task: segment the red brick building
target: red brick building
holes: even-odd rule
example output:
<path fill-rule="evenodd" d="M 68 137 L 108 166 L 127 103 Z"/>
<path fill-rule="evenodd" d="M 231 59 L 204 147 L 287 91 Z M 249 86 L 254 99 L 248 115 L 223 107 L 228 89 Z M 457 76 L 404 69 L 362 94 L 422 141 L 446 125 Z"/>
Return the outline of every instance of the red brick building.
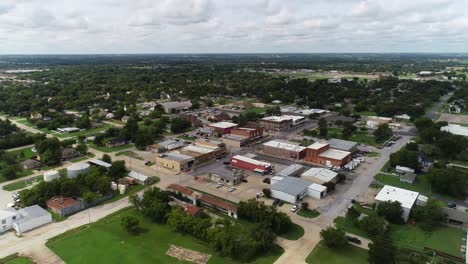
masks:
<path fill-rule="evenodd" d="M 207 126 L 213 128 L 216 135 L 217 134 L 219 136 L 226 134 L 230 134 L 232 129 L 238 126 L 236 125 L 238 124 L 227 122 L 220 122 L 216 123 L 213 123 Z"/>
<path fill-rule="evenodd" d="M 238 127 L 240 128 L 235 128 L 231 129 L 231 134 L 247 137 L 250 140 L 254 140 L 263 137 L 263 128 L 259 127 Z"/>
<path fill-rule="evenodd" d="M 350 152 L 330 148 L 330 145 L 327 143 L 316 142 L 306 148 L 306 153 L 305 160 L 318 164 L 325 166 L 335 166 L 342 167 L 351 161 L 352 157 Z"/>

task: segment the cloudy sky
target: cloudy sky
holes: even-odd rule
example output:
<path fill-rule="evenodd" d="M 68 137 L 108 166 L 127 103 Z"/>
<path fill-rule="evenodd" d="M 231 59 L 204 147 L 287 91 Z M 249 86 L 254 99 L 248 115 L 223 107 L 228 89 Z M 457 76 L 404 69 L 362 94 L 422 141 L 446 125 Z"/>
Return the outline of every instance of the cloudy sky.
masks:
<path fill-rule="evenodd" d="M 0 54 L 75 53 L 208 53 L 231 52 L 468 52 L 468 16 L 463 16 L 468 10 L 468 0 L 0 0 Z"/>

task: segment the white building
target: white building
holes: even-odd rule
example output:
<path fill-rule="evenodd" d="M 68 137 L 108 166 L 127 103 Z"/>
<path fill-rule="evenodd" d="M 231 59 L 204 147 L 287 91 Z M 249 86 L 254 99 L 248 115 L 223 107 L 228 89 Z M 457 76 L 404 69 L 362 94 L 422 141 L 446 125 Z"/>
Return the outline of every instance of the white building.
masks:
<path fill-rule="evenodd" d="M 390 201 L 391 202 L 397 201 L 400 203 L 403 210 L 403 214 L 402 216 L 406 223 L 407 219 L 408 220 L 410 213 L 414 205 L 417 201 L 419 193 L 387 185 L 385 185 L 377 195 L 375 199 L 377 203 Z"/>
<path fill-rule="evenodd" d="M 403 166 L 396 165 L 398 166 L 394 167 L 396 168 L 396 172 L 399 173 L 415 173 L 415 170 L 411 168 Z"/>
<path fill-rule="evenodd" d="M 323 198 L 326 195 L 327 191 L 327 187 L 324 186 L 319 184 L 313 183 L 308 188 L 308 193 L 307 191 L 308 196 L 319 199 Z"/>
<path fill-rule="evenodd" d="M 6 208 L 4 209 L 0 209 L 0 234 L 6 232 L 12 228 L 15 221 L 16 221 L 21 218 L 21 216 L 17 210 L 13 208 Z"/>
<path fill-rule="evenodd" d="M 410 120 L 411 117 L 410 116 L 406 114 L 401 114 L 403 115 L 395 115 L 394 117 L 395 119 L 406 120 Z"/>
<path fill-rule="evenodd" d="M 36 204 L 32 206 L 23 208 L 19 210 L 12 208 L 8 208 L 0 210 L 0 233 L 3 233 L 13 228 L 18 236 L 22 235 L 23 233 L 41 226 L 46 224 L 52 222 L 52 218 L 51 214 Z"/>
<path fill-rule="evenodd" d="M 302 179 L 293 177 L 279 177 L 277 176 L 272 178 L 271 197 L 293 204 L 298 202 L 307 196 L 313 197 L 319 199 L 326 195 L 327 188 L 324 186 L 318 185 Z"/>
<path fill-rule="evenodd" d="M 332 182 L 336 183 L 337 181 L 337 177 L 338 173 L 335 172 L 328 169 L 322 168 L 312 168 L 302 174 L 301 177 L 314 183 L 318 184 L 322 184 L 330 182 Z"/>
<path fill-rule="evenodd" d="M 468 137 L 468 127 L 466 127 L 456 124 L 450 124 L 447 126 L 441 127 L 441 131 L 445 131 L 455 135 L 459 135 L 463 136 Z"/>

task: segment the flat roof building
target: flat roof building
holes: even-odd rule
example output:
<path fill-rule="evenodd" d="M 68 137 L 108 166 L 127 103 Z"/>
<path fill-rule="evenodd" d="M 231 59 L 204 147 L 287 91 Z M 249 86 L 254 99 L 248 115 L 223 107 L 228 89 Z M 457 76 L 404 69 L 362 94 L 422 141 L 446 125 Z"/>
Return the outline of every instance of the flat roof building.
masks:
<path fill-rule="evenodd" d="M 299 143 L 292 142 L 279 140 L 272 140 L 262 144 L 262 149 L 264 154 L 279 157 L 296 159 L 300 159 L 304 158 L 306 151 L 305 153 L 306 148 L 299 145 Z"/>
<path fill-rule="evenodd" d="M 32 206 L 26 207 L 18 210 L 22 218 L 12 224 L 15 230 L 17 235 L 21 236 L 23 233 L 41 226 L 46 224 L 52 222 L 52 218 L 51 214 L 36 204 Z"/>
<path fill-rule="evenodd" d="M 332 138 L 333 139 L 329 139 L 328 142 L 330 144 L 330 148 L 331 148 L 344 151 L 352 152 L 356 150 L 358 145 L 358 143 L 356 142 L 338 139 Z"/>
<path fill-rule="evenodd" d="M 215 133 L 218 135 L 230 134 L 231 130 L 236 127 L 237 127 L 237 124 L 223 121 L 223 122 L 214 123 L 207 125 L 212 128 L 213 128 Z"/>
<path fill-rule="evenodd" d="M 231 158 L 231 164 L 233 167 L 245 170 L 248 170 L 261 173 L 266 173 L 270 171 L 271 171 L 272 167 L 270 163 L 264 162 L 250 158 L 244 156 L 238 155 L 237 155 Z"/>
<path fill-rule="evenodd" d="M 231 135 L 235 135 L 247 137 L 250 140 L 255 140 L 263 137 L 263 128 L 259 127 L 237 127 L 239 128 L 235 128 L 231 129 Z"/>
<path fill-rule="evenodd" d="M 235 134 L 225 134 L 227 135 L 223 135 L 222 140 L 225 144 L 231 147 L 235 147 L 239 148 L 244 146 L 248 144 L 250 140 L 249 139 L 248 137 Z"/>
<path fill-rule="evenodd" d="M 384 202 L 388 201 L 392 202 L 397 201 L 400 203 L 403 210 L 403 214 L 402 216 L 405 221 L 407 221 L 409 217 L 411 211 L 418 198 L 419 194 L 418 192 L 411 191 L 387 185 L 385 185 L 377 195 L 374 199 L 378 202 Z"/>
<path fill-rule="evenodd" d="M 447 126 L 441 127 L 441 131 L 445 131 L 455 135 L 458 135 L 468 137 L 468 127 L 466 127 L 456 124 L 450 124 Z"/>
<path fill-rule="evenodd" d="M 163 154 L 157 156 L 156 159 L 156 165 L 170 170 L 177 173 L 183 171 L 185 171 L 191 169 L 195 161 L 193 157 L 191 156 L 176 152 L 171 152 Z"/>
<path fill-rule="evenodd" d="M 186 100 L 188 101 L 180 101 L 166 102 L 160 103 L 160 104 L 166 113 L 170 113 L 176 111 L 187 110 L 192 107 L 192 104 L 190 100 Z"/>
<path fill-rule="evenodd" d="M 165 140 L 158 143 L 154 144 L 150 146 L 151 151 L 157 153 L 162 153 L 166 151 L 169 151 L 180 148 L 186 145 L 184 140 L 176 139 L 168 139 L 170 140 Z"/>
<path fill-rule="evenodd" d="M 277 176 L 287 177 L 288 176 L 293 177 L 297 176 L 304 170 L 304 166 L 303 166 L 299 164 L 292 164 L 275 174 Z"/>
<path fill-rule="evenodd" d="M 349 163 L 352 159 L 351 152 L 340 150 L 335 149 L 331 148 L 329 143 L 316 142 L 307 147 L 305 156 L 305 160 L 324 166 L 333 166 L 342 167 Z"/>
<path fill-rule="evenodd" d="M 128 177 L 129 177 L 136 180 L 139 184 L 143 185 L 147 185 L 151 183 L 152 182 L 152 178 L 148 176 L 134 171 L 130 171 L 128 175 Z"/>
<path fill-rule="evenodd" d="M 307 181 L 300 178 L 288 177 L 278 177 L 275 181 L 271 186 L 271 197 L 294 204 L 298 202 L 304 198 L 304 197 L 308 196 L 320 199 L 326 195 L 327 187 Z"/>
<path fill-rule="evenodd" d="M 338 173 L 335 172 L 328 169 L 322 168 L 312 168 L 302 174 L 301 176 L 305 179 L 318 184 L 322 184 L 330 182 L 336 183 L 337 181 L 337 177 Z"/>

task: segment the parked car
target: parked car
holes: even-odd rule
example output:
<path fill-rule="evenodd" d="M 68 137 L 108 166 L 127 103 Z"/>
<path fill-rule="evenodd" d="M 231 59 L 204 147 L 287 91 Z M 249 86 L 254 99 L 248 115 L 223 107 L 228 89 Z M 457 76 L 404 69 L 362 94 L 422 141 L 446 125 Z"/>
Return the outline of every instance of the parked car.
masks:
<path fill-rule="evenodd" d="M 451 208 L 455 208 L 458 206 L 454 203 L 448 203 L 448 207 Z"/>
<path fill-rule="evenodd" d="M 220 188 L 225 184 L 220 182 L 218 184 L 217 182 L 216 188 Z"/>
<path fill-rule="evenodd" d="M 295 213 L 299 208 L 299 206 L 297 205 L 293 205 L 291 209 L 291 212 Z"/>
<path fill-rule="evenodd" d="M 145 164 L 145 166 L 148 166 L 152 163 L 150 161 L 146 161 Z"/>
<path fill-rule="evenodd" d="M 270 184 L 271 182 L 270 178 L 264 178 L 263 180 L 263 184 L 264 183 Z"/>
<path fill-rule="evenodd" d="M 259 192 L 258 191 L 257 196 L 262 197 L 264 197 L 264 193 L 263 192 Z"/>
<path fill-rule="evenodd" d="M 230 161 L 224 161 L 223 164 L 226 165 L 230 165 Z"/>
<path fill-rule="evenodd" d="M 234 187 L 229 187 L 228 191 L 231 192 L 233 192 L 237 189 Z"/>
<path fill-rule="evenodd" d="M 248 181 L 249 180 L 245 179 L 240 180 L 245 183 L 248 183 Z"/>
<path fill-rule="evenodd" d="M 347 240 L 350 242 L 357 244 L 361 244 L 361 240 L 358 239 L 358 238 L 350 236 L 346 236 Z"/>

